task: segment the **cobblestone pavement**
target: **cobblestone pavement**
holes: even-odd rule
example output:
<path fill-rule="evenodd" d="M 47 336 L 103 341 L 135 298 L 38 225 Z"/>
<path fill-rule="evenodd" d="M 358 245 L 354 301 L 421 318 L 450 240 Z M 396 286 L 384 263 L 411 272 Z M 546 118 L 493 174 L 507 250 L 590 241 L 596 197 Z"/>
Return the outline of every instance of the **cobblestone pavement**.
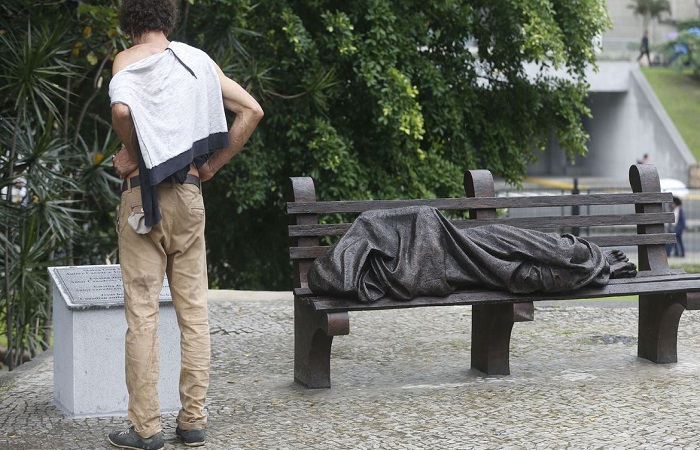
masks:
<path fill-rule="evenodd" d="M 658 365 L 636 358 L 637 309 L 633 307 L 570 306 L 564 303 L 536 307 L 535 321 L 515 324 L 511 344 L 511 376 L 485 377 L 469 368 L 471 308 L 467 307 L 442 307 L 351 313 L 351 335 L 335 338 L 332 363 L 332 390 L 307 390 L 293 383 L 293 322 L 291 297 L 286 293 L 246 295 L 212 291 L 211 314 L 213 361 L 210 396 L 208 400 L 208 449 L 699 449 L 700 405 L 695 389 L 700 371 L 700 311 L 684 312 L 679 329 L 679 364 Z M 105 437 L 109 431 L 127 426 L 124 417 L 93 417 L 76 419 L 64 416 L 52 403 L 52 358 L 51 353 L 0 378 L 0 449 L 110 449 Z M 163 416 L 167 449 L 186 448 L 174 437 L 174 414 Z"/>

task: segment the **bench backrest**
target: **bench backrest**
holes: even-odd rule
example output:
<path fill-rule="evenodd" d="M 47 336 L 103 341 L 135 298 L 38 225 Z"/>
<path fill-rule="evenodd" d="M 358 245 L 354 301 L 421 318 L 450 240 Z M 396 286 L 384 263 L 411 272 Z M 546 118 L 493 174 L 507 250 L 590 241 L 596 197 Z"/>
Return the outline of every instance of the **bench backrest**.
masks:
<path fill-rule="evenodd" d="M 294 266 L 295 288 L 307 287 L 307 273 L 314 259 L 326 253 L 332 243 L 345 233 L 356 216 L 365 211 L 419 205 L 431 206 L 440 210 L 460 229 L 494 223 L 502 223 L 517 227 L 563 233 L 567 233 L 574 229 L 586 229 L 584 238 L 602 247 L 637 247 L 639 270 L 658 274 L 670 273 L 665 250 L 666 244 L 675 242 L 675 234 L 665 232 L 665 224 L 673 223 L 674 217 L 667 207 L 672 200 L 672 193 L 661 192 L 658 174 L 653 165 L 633 165 L 629 172 L 632 192 L 624 193 L 545 195 L 529 197 L 496 197 L 493 176 L 487 170 L 474 170 L 465 172 L 464 183 L 466 197 L 410 200 L 317 201 L 313 181 L 310 177 L 291 177 L 291 187 L 287 210 L 289 218 L 290 257 Z M 536 212 L 536 216 L 522 217 L 505 217 L 502 212 L 513 209 L 528 209 Z M 324 223 L 324 216 L 340 214 L 348 219 L 343 223 Z M 556 208 L 557 214 L 551 212 L 551 208 Z"/>

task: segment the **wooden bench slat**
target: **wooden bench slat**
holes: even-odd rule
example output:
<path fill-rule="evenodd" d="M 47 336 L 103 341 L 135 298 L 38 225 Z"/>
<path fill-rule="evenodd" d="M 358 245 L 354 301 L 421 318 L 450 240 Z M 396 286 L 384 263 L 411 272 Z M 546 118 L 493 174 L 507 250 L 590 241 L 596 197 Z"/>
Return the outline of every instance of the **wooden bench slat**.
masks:
<path fill-rule="evenodd" d="M 601 247 L 619 247 L 645 245 L 664 245 L 674 243 L 676 242 L 675 234 L 671 233 L 643 234 L 631 234 L 605 235 L 599 235 L 582 236 L 580 237 Z"/>
<path fill-rule="evenodd" d="M 669 273 L 663 274 L 653 273 L 649 271 L 638 271 L 636 277 L 623 279 L 614 279 L 609 281 L 610 284 L 626 284 L 643 283 L 647 282 L 649 277 L 653 277 L 656 281 L 668 281 L 677 279 L 692 280 L 700 278 L 700 274 L 691 273 L 687 273 L 681 269 L 676 268 L 672 269 L 669 269 Z M 316 295 L 307 287 L 300 287 L 293 290 L 294 295 L 298 297 L 305 297 L 313 299 L 324 297 Z M 467 292 L 480 292 L 480 290 L 470 290 Z M 567 298 L 571 298 L 569 295 Z"/>
<path fill-rule="evenodd" d="M 582 299 L 645 294 L 683 292 L 700 292 L 700 274 L 681 274 L 679 275 L 657 276 L 650 280 L 637 278 L 614 280 L 604 287 L 585 287 L 575 291 L 556 293 L 515 294 L 503 291 L 469 290 L 453 293 L 445 297 L 417 297 L 409 301 L 399 301 L 387 299 L 381 299 L 372 303 L 361 303 L 353 299 L 347 299 L 312 296 L 308 297 L 300 296 L 303 302 L 312 306 L 317 311 L 351 311 L 374 310 L 431 306 L 469 305 L 482 304 L 534 302 L 549 300 L 559 300 Z"/>
<path fill-rule="evenodd" d="M 582 236 L 580 237 L 591 242 L 601 247 L 621 247 L 641 245 L 664 245 L 676 242 L 675 234 L 671 233 L 647 234 L 636 234 L 631 233 L 622 235 L 602 235 Z M 326 254 L 331 246 L 305 246 L 303 247 L 290 247 L 289 252 L 291 260 L 306 259 L 313 259 Z"/>
<path fill-rule="evenodd" d="M 672 212 L 665 213 L 651 213 L 645 214 L 633 213 L 627 214 L 589 215 L 547 216 L 506 218 L 486 220 L 474 219 L 466 219 L 454 220 L 451 222 L 460 228 L 468 228 L 490 224 L 499 223 L 527 229 L 552 229 L 572 227 L 602 227 L 646 225 L 668 223 L 673 223 L 675 219 Z"/>
<path fill-rule="evenodd" d="M 449 210 L 523 208 L 599 205 L 611 205 L 665 203 L 672 201 L 672 194 L 668 192 L 656 192 L 652 193 L 625 193 L 617 194 L 545 195 L 533 197 L 501 197 L 461 198 L 409 200 L 365 200 L 343 201 L 307 202 L 287 202 L 287 213 L 291 215 L 302 214 L 356 213 L 379 209 L 387 209 L 411 206 L 430 206 L 438 209 Z"/>
<path fill-rule="evenodd" d="M 656 274 L 649 271 L 638 271 L 635 278 L 619 280 L 610 280 L 610 284 L 621 283 L 631 284 L 634 283 L 646 283 L 648 280 L 644 278 L 652 277 L 658 281 L 664 281 L 676 279 L 680 274 L 682 279 L 695 279 L 696 274 L 688 274 L 683 269 L 677 268 L 671 268 L 668 275 L 662 275 Z M 313 293 L 309 287 L 300 287 L 294 289 L 293 292 L 296 297 L 303 297 L 312 299 L 315 298 L 321 298 Z"/>
<path fill-rule="evenodd" d="M 582 227 L 613 226 L 626 225 L 624 226 L 646 225 L 664 223 L 673 223 L 675 217 L 671 211 L 666 213 L 649 213 L 645 214 L 637 213 L 622 215 L 602 215 L 558 216 L 523 217 L 519 218 L 505 218 L 489 220 L 467 219 L 451 220 L 453 224 L 459 228 L 468 228 L 497 223 L 531 229 L 555 229 L 563 227 Z M 289 225 L 287 234 L 291 237 L 308 237 L 341 236 L 350 228 L 350 223 L 334 224 Z"/>

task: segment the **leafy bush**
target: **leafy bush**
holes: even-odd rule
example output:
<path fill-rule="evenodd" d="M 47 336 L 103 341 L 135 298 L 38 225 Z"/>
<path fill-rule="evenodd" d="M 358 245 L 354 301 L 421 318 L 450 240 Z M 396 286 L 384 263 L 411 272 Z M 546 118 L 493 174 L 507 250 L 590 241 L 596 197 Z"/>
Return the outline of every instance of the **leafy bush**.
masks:
<path fill-rule="evenodd" d="M 63 3 L 35 5 L 21 0 L 3 2 L 0 26 L 0 136 L 0 214 L 2 221 L 0 236 L 0 272 L 1 280 L 0 313 L 7 342 L 6 362 L 10 369 L 48 346 L 51 329 L 51 300 L 47 270 L 52 265 L 104 262 L 107 248 L 114 248 L 114 239 L 104 239 L 103 227 L 110 222 L 116 197 L 112 191 L 116 179 L 106 172 L 106 158 L 117 144 L 103 115 L 95 114 L 93 101 L 104 92 L 105 66 L 116 43 L 107 32 L 91 35 L 99 22 L 91 19 L 91 26 L 82 25 L 84 18 L 73 3 Z"/>
<path fill-rule="evenodd" d="M 609 24 L 603 1 L 559 2 L 515 1 L 438 2 L 374 0 L 277 0 L 255 3 L 245 0 L 199 0 L 189 7 L 178 37 L 209 51 L 228 73 L 253 93 L 267 113 L 247 149 L 212 180 L 205 190 L 208 207 L 209 276 L 214 286 L 255 289 L 289 289 L 291 268 L 288 264 L 284 191 L 290 176 L 311 176 L 315 179 L 320 200 L 452 196 L 463 195 L 461 181 L 465 169 L 486 168 L 516 184 L 553 133 L 572 158 L 585 152 L 587 136 L 581 120 L 590 113 L 585 103 L 588 88 L 583 71 L 595 62 L 594 38 Z M 551 68 L 560 70 L 566 76 L 552 76 Z M 527 63 L 536 70 L 527 72 Z"/>
<path fill-rule="evenodd" d="M 678 36 L 674 39 L 669 41 L 665 44 L 666 52 L 672 55 L 670 59 L 670 64 L 674 67 L 681 69 L 689 68 L 695 76 L 700 76 L 700 27 L 691 27 L 680 32 Z"/>

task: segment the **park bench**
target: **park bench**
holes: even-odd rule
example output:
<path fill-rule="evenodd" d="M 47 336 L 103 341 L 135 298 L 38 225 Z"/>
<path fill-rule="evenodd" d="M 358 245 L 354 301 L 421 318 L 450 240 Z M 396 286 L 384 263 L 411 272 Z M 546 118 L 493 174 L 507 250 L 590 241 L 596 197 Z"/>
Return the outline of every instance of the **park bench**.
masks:
<path fill-rule="evenodd" d="M 680 317 L 684 310 L 700 309 L 700 274 L 690 274 L 669 267 L 665 246 L 675 242 L 675 234 L 665 232 L 665 225 L 673 222 L 673 214 L 665 208 L 672 200 L 672 194 L 661 191 L 657 169 L 650 165 L 633 165 L 628 173 L 632 192 L 587 194 L 543 195 L 524 197 L 497 197 L 491 172 L 483 170 L 467 171 L 464 177 L 465 198 L 451 198 L 407 200 L 316 201 L 313 179 L 306 177 L 292 177 L 287 210 L 290 221 L 288 231 L 294 274 L 294 379 L 306 388 L 330 388 L 330 356 L 333 337 L 349 334 L 349 312 L 452 305 L 472 305 L 471 367 L 489 375 L 509 375 L 509 339 L 514 322 L 534 321 L 534 302 L 548 300 L 570 300 L 635 295 L 639 295 L 638 356 L 656 363 L 677 362 L 677 334 Z M 552 294 L 514 294 L 504 291 L 478 289 L 456 292 L 444 297 L 419 297 L 409 301 L 397 301 L 386 297 L 372 303 L 361 303 L 355 299 L 314 295 L 307 286 L 307 274 L 314 260 L 328 251 L 331 242 L 345 234 L 351 223 L 324 224 L 321 216 L 353 217 L 365 211 L 409 206 L 428 205 L 444 212 L 457 227 L 464 228 L 496 223 L 550 232 L 568 233 L 575 229 L 588 231 L 582 237 L 602 247 L 637 250 L 638 275 L 634 278 L 614 279 L 605 287 L 586 287 L 568 292 Z M 516 209 L 536 214 L 526 217 L 500 217 L 499 211 Z"/>

